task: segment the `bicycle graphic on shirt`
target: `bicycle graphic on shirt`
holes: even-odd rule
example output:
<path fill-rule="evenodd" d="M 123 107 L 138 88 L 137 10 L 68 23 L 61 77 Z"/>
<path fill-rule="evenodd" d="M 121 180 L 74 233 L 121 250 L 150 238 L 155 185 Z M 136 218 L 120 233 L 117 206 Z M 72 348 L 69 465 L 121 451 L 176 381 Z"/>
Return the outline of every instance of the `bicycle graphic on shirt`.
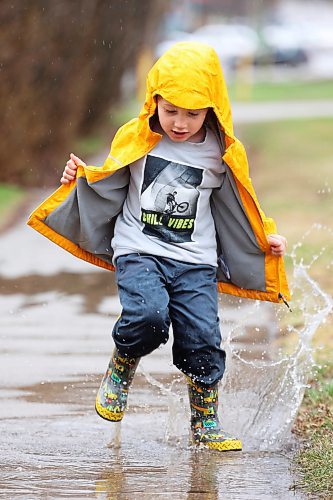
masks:
<path fill-rule="evenodd" d="M 164 214 L 166 214 L 170 215 L 176 213 L 184 213 L 189 207 L 189 203 L 187 202 L 183 202 L 177 203 L 175 198 L 177 194 L 177 190 L 172 193 L 168 193 L 166 203 L 167 207 L 164 211 Z"/>

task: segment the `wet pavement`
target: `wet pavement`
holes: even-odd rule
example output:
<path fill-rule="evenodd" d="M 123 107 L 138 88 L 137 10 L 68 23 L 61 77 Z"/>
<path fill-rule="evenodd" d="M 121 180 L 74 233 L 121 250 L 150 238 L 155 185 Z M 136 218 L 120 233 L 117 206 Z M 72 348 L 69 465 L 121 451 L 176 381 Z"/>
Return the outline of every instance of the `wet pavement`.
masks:
<path fill-rule="evenodd" d="M 295 479 L 290 469 L 290 459 L 294 445 L 290 438 L 281 446 L 261 446 L 258 400 L 265 401 L 276 373 L 265 374 L 265 365 L 274 331 L 270 307 L 262 308 L 260 317 L 235 310 L 235 304 L 223 303 L 223 329 L 228 330 L 246 318 L 245 335 L 234 339 L 232 354 L 234 367 L 241 352 L 250 364 L 241 364 L 239 373 L 248 383 L 243 392 L 234 390 L 231 374 L 221 398 L 225 408 L 227 429 L 240 435 L 244 442 L 244 452 L 224 453 L 193 448 L 189 443 L 189 412 L 184 379 L 171 364 L 171 341 L 142 361 L 132 387 L 128 412 L 120 425 L 99 419 L 94 410 L 95 395 L 112 350 L 111 331 L 120 309 L 112 273 L 95 268 L 73 257 L 49 242 L 21 222 L 10 231 L 0 235 L 0 417 L 1 453 L 0 498 L 8 499 L 67 498 L 140 499 L 163 498 L 186 499 L 273 499 L 304 498 L 292 490 Z M 251 394 L 250 365 L 255 358 L 263 363 L 262 379 Z M 251 412 L 256 414 L 252 419 L 256 428 L 246 430 Z"/>

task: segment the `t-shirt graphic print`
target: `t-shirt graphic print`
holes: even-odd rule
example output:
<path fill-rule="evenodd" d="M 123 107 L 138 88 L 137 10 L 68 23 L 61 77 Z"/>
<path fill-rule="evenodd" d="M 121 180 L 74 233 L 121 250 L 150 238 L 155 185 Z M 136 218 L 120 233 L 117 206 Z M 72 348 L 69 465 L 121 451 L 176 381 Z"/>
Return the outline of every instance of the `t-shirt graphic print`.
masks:
<path fill-rule="evenodd" d="M 147 155 L 138 159 L 130 165 L 130 177 L 127 196 L 121 211 L 116 220 L 114 235 L 111 244 L 114 254 L 112 263 L 116 263 L 118 256 L 131 253 L 155 255 L 160 257 L 174 259 L 184 262 L 206 264 L 217 266 L 217 256 L 215 226 L 211 211 L 210 200 L 212 190 L 221 186 L 225 167 L 221 159 L 221 150 L 213 132 L 207 128 L 205 140 L 200 143 L 183 142 L 175 143 L 165 134 Z"/>
<path fill-rule="evenodd" d="M 167 242 L 179 243 L 191 241 L 191 236 L 193 232 L 198 203 L 199 193 L 198 187 L 202 182 L 203 170 L 195 167 L 169 161 L 159 157 L 148 155 L 146 160 L 141 195 L 141 221 L 144 225 L 142 230 L 146 235 L 157 237 Z"/>

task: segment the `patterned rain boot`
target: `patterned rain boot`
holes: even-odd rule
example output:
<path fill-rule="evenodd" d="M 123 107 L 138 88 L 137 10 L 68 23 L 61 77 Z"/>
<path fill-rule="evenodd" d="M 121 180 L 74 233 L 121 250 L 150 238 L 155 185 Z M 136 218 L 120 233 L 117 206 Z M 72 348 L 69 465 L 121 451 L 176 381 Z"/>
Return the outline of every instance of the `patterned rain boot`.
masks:
<path fill-rule="evenodd" d="M 231 451 L 242 450 L 242 441 L 227 434 L 221 427 L 218 416 L 218 385 L 208 388 L 198 387 L 193 382 L 188 379 L 188 387 L 191 411 L 191 423 L 192 439 L 194 444 L 203 444 L 209 448 L 221 451 Z"/>
<path fill-rule="evenodd" d="M 128 391 L 138 365 L 140 358 L 128 358 L 124 356 L 121 356 L 117 349 L 115 349 L 109 363 L 108 368 L 103 378 L 97 394 L 95 407 L 98 415 L 107 420 L 112 421 L 118 421 L 122 420 L 127 404 Z"/>

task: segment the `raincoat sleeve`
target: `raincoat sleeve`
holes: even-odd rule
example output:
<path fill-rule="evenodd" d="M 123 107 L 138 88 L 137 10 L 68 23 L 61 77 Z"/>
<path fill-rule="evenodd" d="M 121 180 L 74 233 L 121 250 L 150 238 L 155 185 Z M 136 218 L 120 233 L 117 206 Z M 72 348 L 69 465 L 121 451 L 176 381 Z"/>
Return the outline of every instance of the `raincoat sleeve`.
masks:
<path fill-rule="evenodd" d="M 119 168 L 113 171 L 91 166 L 85 167 L 79 165 L 76 180 L 67 185 L 63 185 L 37 207 L 31 214 L 27 223 L 33 228 L 67 251 L 80 258 L 100 267 L 113 270 L 111 242 L 113 237 L 115 221 L 117 216 L 121 210 L 127 193 L 129 178 L 129 171 L 127 167 Z"/>

